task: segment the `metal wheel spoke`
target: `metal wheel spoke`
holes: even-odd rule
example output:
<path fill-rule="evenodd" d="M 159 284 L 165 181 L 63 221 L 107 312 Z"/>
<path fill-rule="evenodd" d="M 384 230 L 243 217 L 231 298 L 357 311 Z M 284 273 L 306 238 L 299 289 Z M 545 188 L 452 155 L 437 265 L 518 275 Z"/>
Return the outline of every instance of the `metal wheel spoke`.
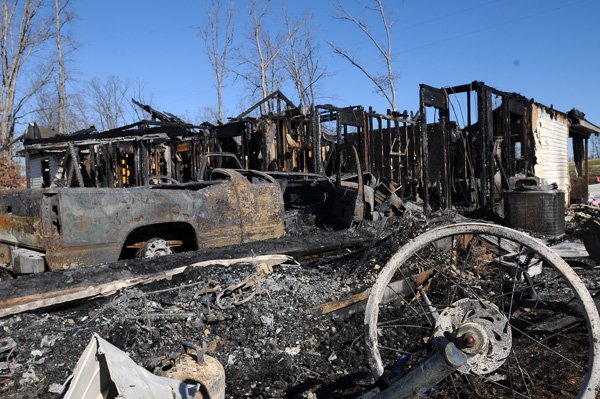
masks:
<path fill-rule="evenodd" d="M 536 344 L 542 347 L 552 353 L 567 361 L 575 367 L 582 369 L 584 369 L 584 367 L 568 358 L 544 344 L 541 341 L 537 340 L 529 335 L 523 331 L 513 326 L 512 327 L 512 328 L 524 336 L 532 341 Z"/>
<path fill-rule="evenodd" d="M 441 397 L 469 398 L 492 394 L 499 398 L 517 397 L 530 398 L 562 396 L 566 392 L 579 389 L 578 398 L 594 398 L 600 377 L 600 318 L 588 291 L 566 263 L 543 244 L 524 234 L 501 226 L 479 223 L 466 223 L 439 227 L 413 239 L 398 251 L 383 268 L 370 294 L 365 313 L 366 345 L 371 369 L 377 379 L 385 373 L 385 365 L 394 366 L 401 383 L 421 384 L 418 389 L 436 387 L 435 392 Z M 392 291 L 396 301 L 382 303 L 383 292 L 392 281 L 403 281 L 407 288 Z M 432 368 L 429 377 L 414 371 L 434 364 L 446 355 L 451 368 Z M 428 270 L 427 281 L 417 285 L 413 282 L 413 273 Z M 542 268 L 541 273 L 530 273 L 533 266 Z"/>

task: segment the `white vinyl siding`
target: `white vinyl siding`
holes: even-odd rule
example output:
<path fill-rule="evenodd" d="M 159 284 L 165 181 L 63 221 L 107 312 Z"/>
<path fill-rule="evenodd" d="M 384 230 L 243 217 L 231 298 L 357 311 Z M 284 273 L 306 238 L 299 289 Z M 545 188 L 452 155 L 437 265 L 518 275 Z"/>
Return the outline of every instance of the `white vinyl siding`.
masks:
<path fill-rule="evenodd" d="M 49 162 L 50 176 L 50 180 L 53 179 L 57 171 L 57 159 L 53 156 L 46 156 L 44 157 L 34 158 L 30 158 L 28 166 L 29 170 L 29 179 L 28 184 L 30 188 L 38 188 L 43 187 L 43 177 L 42 162 L 47 158 Z"/>
<path fill-rule="evenodd" d="M 548 184 L 556 183 L 559 189 L 565 191 L 565 197 L 568 201 L 570 189 L 570 182 L 568 170 L 568 157 L 569 123 L 565 115 L 546 108 L 537 104 L 533 104 L 532 123 L 535 141 L 535 153 L 537 161 L 535 167 L 535 175 L 543 180 L 542 181 Z"/>

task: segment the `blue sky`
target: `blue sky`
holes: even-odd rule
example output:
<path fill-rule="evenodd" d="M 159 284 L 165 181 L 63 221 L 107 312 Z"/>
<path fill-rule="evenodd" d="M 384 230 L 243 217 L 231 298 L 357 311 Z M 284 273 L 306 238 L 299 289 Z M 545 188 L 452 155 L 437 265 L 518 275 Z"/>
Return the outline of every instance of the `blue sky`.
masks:
<path fill-rule="evenodd" d="M 480 80 L 501 90 L 517 92 L 563 111 L 576 107 L 586 113 L 587 119 L 600 125 L 600 28 L 597 22 L 600 15 L 600 2 L 593 0 L 511 0 L 447 1 L 387 0 L 388 16 L 394 20 L 392 40 L 397 83 L 398 109 L 418 110 L 418 83 L 440 87 Z M 76 77 L 81 82 L 96 76 L 101 78 L 112 75 L 143 82 L 156 108 L 192 118 L 205 106 L 217 107 L 212 68 L 205 56 L 202 40 L 197 30 L 205 21 L 205 1 L 111 0 L 76 0 L 72 4 L 78 17 L 72 27 L 72 34 L 79 43 L 77 51 L 71 55 L 71 68 L 77 70 Z M 307 10 L 313 13 L 313 32 L 320 49 L 320 59 L 328 74 L 320 90 L 320 103 L 372 106 L 382 113 L 388 106 L 384 99 L 374 92 L 370 82 L 353 67 L 330 52 L 326 39 L 342 47 L 355 49 L 356 56 L 369 68 L 383 68 L 382 64 L 373 59 L 371 47 L 352 25 L 334 18 L 336 11 L 332 2 L 326 0 L 284 1 L 273 0 L 270 18 L 278 22 L 281 7 L 286 7 L 291 15 L 299 15 Z M 226 86 L 224 91 L 226 115 L 233 116 L 252 101 L 244 84 L 239 80 Z M 242 46 L 248 31 L 248 1 L 237 0 L 236 5 L 236 42 Z M 363 2 L 343 1 L 344 6 L 370 22 L 378 22 L 377 15 L 366 10 Z"/>

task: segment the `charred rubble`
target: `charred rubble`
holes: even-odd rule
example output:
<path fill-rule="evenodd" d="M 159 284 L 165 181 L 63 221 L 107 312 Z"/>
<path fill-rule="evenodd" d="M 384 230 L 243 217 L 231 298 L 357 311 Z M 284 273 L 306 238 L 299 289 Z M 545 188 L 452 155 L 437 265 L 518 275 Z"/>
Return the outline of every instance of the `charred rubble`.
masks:
<path fill-rule="evenodd" d="M 329 104 L 310 107 L 295 105 L 280 92 L 275 92 L 224 124 L 214 125 L 207 123 L 196 126 L 137 102 L 153 118 L 99 133 L 93 128 L 65 135 L 30 125 L 24 142 L 28 187 L 123 187 L 146 186 L 154 182 L 149 177 L 165 176 L 183 183 L 208 178 L 198 175 L 205 154 L 214 152 L 236 154 L 240 163 L 224 157 L 207 160 L 208 168 L 231 167 L 282 173 L 310 173 L 332 175 L 336 145 L 351 143 L 359 154 L 360 166 L 347 154 L 341 166 L 344 175 L 356 174 L 358 165 L 368 177 L 366 184 L 397 192 L 398 197 L 423 200 L 425 208 L 446 209 L 457 207 L 463 209 L 496 211 L 502 193 L 533 185 L 541 188 L 554 184 L 565 193 L 565 204 L 586 203 L 588 174 L 587 144 L 590 134 L 600 134 L 600 128 L 585 119 L 585 114 L 575 109 L 565 113 L 514 93 L 504 92 L 476 81 L 468 84 L 440 89 L 425 85 L 420 86 L 420 109 L 416 114 L 389 112 L 384 114 L 360 106 L 338 107 Z M 568 172 L 568 143 L 573 149 L 575 171 Z M 265 102 L 273 102 L 276 111 L 266 114 L 261 111 Z"/>
<path fill-rule="evenodd" d="M 592 360 L 599 344 L 592 341 L 600 335 L 596 306 L 600 299 L 600 210 L 586 205 L 589 180 L 587 150 L 589 136 L 600 132 L 578 109 L 565 113 L 514 93 L 503 92 L 478 81 L 445 89 L 421 85 L 418 113 L 379 112 L 359 106 L 297 106 L 278 91 L 223 124 L 192 125 L 170 114 L 136 102 L 151 118 L 101 133 L 92 128 L 70 134 L 59 134 L 31 125 L 23 142 L 28 190 L 0 194 L 0 263 L 5 263 L 0 286 L 0 391 L 5 397 L 70 397 L 71 375 L 95 333 L 144 369 L 162 377 L 181 367 L 181 358 L 200 364 L 204 356 L 216 359 L 224 367 L 226 397 L 370 398 L 409 385 L 431 397 L 507 397 L 526 394 L 532 397 L 592 397 L 599 365 Z M 430 366 L 445 349 L 469 354 L 449 370 L 436 372 L 435 382 L 415 372 L 423 364 Z M 573 148 L 574 170 L 569 171 L 567 147 Z M 115 383 L 103 397 L 117 397 L 119 385 Z M 417 337 L 408 325 L 432 331 Z M 473 347 L 488 354 L 488 360 L 472 355 Z M 175 377 L 195 388 L 193 377 Z M 484 348 L 470 342 L 488 336 Z M 272 102 L 271 113 L 262 112 L 265 102 Z M 558 352 L 571 367 L 553 358 Z M 547 377 L 540 368 L 555 366 Z M 407 346 L 388 354 L 391 345 Z M 469 321 L 458 326 L 453 317 Z"/>

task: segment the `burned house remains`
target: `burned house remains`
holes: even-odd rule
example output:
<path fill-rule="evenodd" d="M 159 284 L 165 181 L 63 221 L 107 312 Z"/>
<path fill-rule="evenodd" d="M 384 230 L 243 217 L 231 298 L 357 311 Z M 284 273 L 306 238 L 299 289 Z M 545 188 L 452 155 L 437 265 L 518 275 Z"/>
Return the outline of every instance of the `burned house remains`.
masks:
<path fill-rule="evenodd" d="M 588 139 L 600 129 L 575 108 L 565 113 L 522 96 L 477 82 L 443 88 L 421 85 L 417 112 L 378 112 L 371 107 L 322 105 L 297 106 L 278 90 L 224 123 L 195 125 L 136 101 L 150 119 L 107 131 L 86 130 L 62 135 L 31 125 L 23 143 L 28 190 L 0 192 L 0 262 L 3 266 L 0 296 L 0 393 L 53 397 L 140 397 L 158 392 L 178 398 L 270 397 L 349 398 L 415 397 L 597 397 L 600 379 L 600 339 L 598 245 L 600 210 L 587 205 L 589 177 Z"/>

